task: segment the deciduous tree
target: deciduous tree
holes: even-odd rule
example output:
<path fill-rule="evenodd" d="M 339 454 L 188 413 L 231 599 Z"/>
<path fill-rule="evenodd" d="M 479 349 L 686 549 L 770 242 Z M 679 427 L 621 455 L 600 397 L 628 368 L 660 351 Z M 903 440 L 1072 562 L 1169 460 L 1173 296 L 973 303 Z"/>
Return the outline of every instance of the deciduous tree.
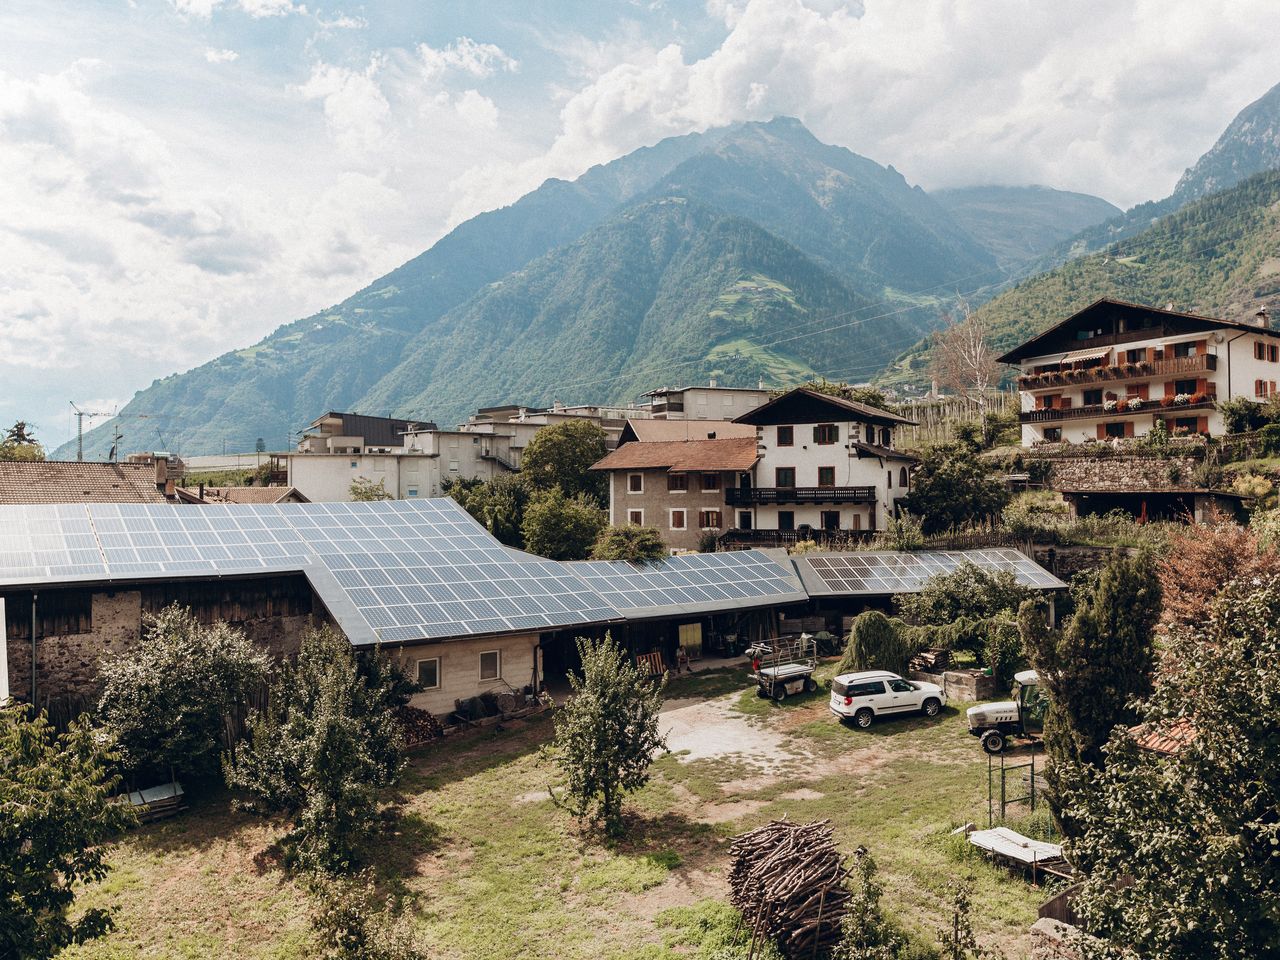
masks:
<path fill-rule="evenodd" d="M 668 549 L 660 534 L 655 528 L 632 525 L 609 527 L 602 531 L 592 548 L 591 558 L 597 560 L 617 560 L 637 562 L 654 561 L 668 556 Z"/>
<path fill-rule="evenodd" d="M 585 494 L 601 506 L 607 501 L 607 477 L 603 472 L 591 471 L 590 467 L 606 455 L 606 434 L 599 424 L 586 420 L 570 420 L 540 429 L 527 446 L 521 460 L 521 474 L 533 489 L 545 491 L 557 486 L 570 498 Z"/>
<path fill-rule="evenodd" d="M 393 711 L 405 703 L 412 687 L 378 650 L 357 659 L 346 639 L 328 626 L 305 633 L 296 663 L 280 669 L 272 685 L 267 709 L 251 717 L 247 737 L 226 765 L 227 784 L 252 796 L 249 806 L 261 812 L 285 811 L 294 817 L 294 828 L 287 841 L 293 856 L 304 867 L 339 871 L 354 860 L 358 849 L 373 831 L 379 807 L 378 791 L 395 783 L 403 766 L 403 739 Z"/>
<path fill-rule="evenodd" d="M 57 734 L 42 714 L 30 719 L 24 707 L 0 707 L 0 957 L 51 958 L 69 945 L 87 942 L 113 929 L 110 911 L 96 906 L 71 917 L 77 887 L 104 880 L 108 871 L 105 841 L 134 820 L 131 808 L 116 797 L 120 779 L 111 768 L 115 759 L 87 722 L 73 722 L 65 734 Z"/>
<path fill-rule="evenodd" d="M 349 495 L 352 501 L 359 502 L 373 502 L 394 499 L 391 493 L 386 490 L 384 480 L 380 478 L 376 482 L 368 478 L 362 477 L 356 477 L 349 486 Z"/>
<path fill-rule="evenodd" d="M 607 523 L 607 513 L 590 497 L 580 494 L 572 498 L 568 497 L 556 486 L 536 496 L 526 509 L 522 525 L 522 531 L 526 547 L 530 552 L 554 560 L 584 560 Z"/>
<path fill-rule="evenodd" d="M 445 485 L 443 492 L 455 499 L 498 540 L 505 544 L 520 549 L 525 545 L 522 527 L 525 512 L 530 496 L 527 484 L 519 474 L 504 474 L 487 481 L 477 479 L 456 481 Z"/>
<path fill-rule="evenodd" d="M 932 373 L 941 385 L 960 395 L 976 402 L 981 410 L 985 410 L 989 394 L 999 381 L 1000 369 L 991 346 L 989 328 L 982 315 L 971 311 L 963 300 L 959 302 L 958 312 L 947 316 L 945 326 L 932 337 Z"/>
<path fill-rule="evenodd" d="M 142 640 L 136 647 L 104 660 L 101 670 L 103 689 L 98 706 L 99 720 L 114 737 L 123 763 L 133 772 L 152 776 L 219 771 L 221 753 L 233 746 L 235 733 L 246 714 L 250 696 L 266 679 L 269 659 L 239 631 L 222 622 L 202 626 L 188 608 L 173 605 L 146 619 Z"/>
<path fill-rule="evenodd" d="M 854 618 L 845 650 L 839 669 L 840 673 L 871 670 L 886 670 L 901 674 L 905 673 L 910 653 L 903 637 L 896 624 L 879 611 L 868 610 Z"/>
<path fill-rule="evenodd" d="M 555 736 L 548 753 L 566 779 L 566 806 L 578 818 L 590 817 L 603 825 L 608 833 L 617 835 L 622 829 L 621 809 L 625 794 L 638 789 L 648 781 L 648 771 L 656 751 L 665 748 L 665 739 L 659 732 L 659 714 L 666 677 L 655 683 L 640 672 L 608 634 L 600 643 L 580 637 L 577 645 L 582 664 L 582 678 L 570 674 L 571 695 L 554 716 Z"/>
<path fill-rule="evenodd" d="M 871 853 L 860 847 L 855 853 L 853 868 L 853 885 L 841 926 L 841 939 L 832 953 L 832 960 L 897 960 L 907 950 L 908 940 L 896 922 L 886 915 L 880 904 L 883 889 L 876 878 L 877 868 Z"/>
<path fill-rule="evenodd" d="M 1238 580 L 1213 604 L 1205 619 L 1171 639 L 1156 688 L 1141 710 L 1138 731 L 1116 728 L 1107 746 L 1103 768 L 1078 763 L 1066 771 L 1064 799 L 1070 818 L 1084 829 L 1070 844 L 1071 857 L 1084 869 L 1084 883 L 1072 907 L 1099 938 L 1078 944 L 1082 956 L 1111 960 L 1139 957 L 1149 960 L 1249 960 L 1280 955 L 1280 757 L 1276 732 L 1280 727 L 1280 578 Z M 1137 737 L 1148 743 L 1164 742 L 1172 753 L 1140 748 Z"/>
<path fill-rule="evenodd" d="M 1008 492 L 999 480 L 988 475 L 987 469 L 971 445 L 958 442 L 935 444 L 925 451 L 920 464 L 912 475 L 912 489 L 903 502 L 905 509 L 921 518 L 925 533 L 930 534 L 990 518 L 1000 513 L 1009 500 Z"/>
<path fill-rule="evenodd" d="M 1206 616 L 1211 602 L 1225 585 L 1236 578 L 1268 577 L 1280 573 L 1280 545 L 1263 545 L 1253 528 L 1247 529 L 1225 518 L 1214 518 L 1213 522 L 1196 524 L 1171 538 L 1168 551 L 1158 565 L 1158 574 L 1163 593 L 1164 611 L 1162 621 L 1167 630 L 1195 626 Z"/>
<path fill-rule="evenodd" d="M 19 420 L 6 430 L 3 440 L 0 440 L 0 461 L 44 461 L 46 457 L 44 448 L 36 439 L 27 422 Z"/>
<path fill-rule="evenodd" d="M 925 582 L 920 591 L 912 594 L 899 594 L 894 600 L 899 615 L 918 624 L 946 625 L 963 618 L 982 620 L 1007 614 L 1011 620 L 1021 604 L 1032 596 L 1030 589 L 1020 585 L 1014 575 L 1006 571 L 989 572 L 966 560 L 952 573 L 934 575 Z"/>

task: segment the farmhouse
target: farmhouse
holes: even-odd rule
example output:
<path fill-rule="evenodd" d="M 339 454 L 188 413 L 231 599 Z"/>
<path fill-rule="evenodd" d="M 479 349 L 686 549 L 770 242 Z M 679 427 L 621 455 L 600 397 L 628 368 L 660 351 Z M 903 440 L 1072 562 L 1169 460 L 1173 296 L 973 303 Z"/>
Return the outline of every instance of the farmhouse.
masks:
<path fill-rule="evenodd" d="M 1023 444 L 1091 441 L 1142 436 L 1161 420 L 1172 434 L 1221 435 L 1225 427 L 1216 403 L 1230 399 L 1264 400 L 1276 393 L 1280 375 L 1280 331 L 1272 327 L 1264 310 L 1248 322 L 1211 318 L 1103 298 L 1000 357 L 1000 362 L 1018 365 Z"/>
<path fill-rule="evenodd" d="M 725 489 L 725 501 L 732 518 L 727 539 L 739 545 L 786 546 L 800 539 L 834 542 L 883 530 L 896 508 L 896 500 L 910 492 L 910 470 L 917 458 L 896 449 L 896 428 L 914 422 L 873 406 L 798 387 L 737 418 L 738 423 L 756 428 L 758 457 L 752 469 L 738 486 Z"/>
<path fill-rule="evenodd" d="M 451 499 L 364 503 L 211 505 L 192 509 L 158 505 L 73 504 L 0 507 L 0 600 L 4 600 L 9 686 L 14 695 L 46 705 L 57 702 L 70 710 L 93 700 L 101 657 L 139 642 L 144 616 L 174 602 L 190 606 L 204 621 L 229 620 L 277 655 L 293 652 L 304 629 L 312 620 L 334 624 L 355 646 L 388 648 L 425 687 L 413 703 L 436 714 L 452 711 L 455 702 L 488 691 L 538 690 L 545 675 L 541 653 L 545 641 L 560 669 L 571 661 L 572 636 L 613 627 L 629 644 L 628 623 L 639 623 L 635 653 L 659 649 L 667 636 L 681 636 L 681 623 L 701 623 L 722 610 L 738 621 L 753 610 L 764 610 L 761 631 L 773 631 L 772 610 L 807 600 L 793 569 L 756 551 L 673 558 L 655 567 L 576 565 L 553 562 L 502 546 Z"/>

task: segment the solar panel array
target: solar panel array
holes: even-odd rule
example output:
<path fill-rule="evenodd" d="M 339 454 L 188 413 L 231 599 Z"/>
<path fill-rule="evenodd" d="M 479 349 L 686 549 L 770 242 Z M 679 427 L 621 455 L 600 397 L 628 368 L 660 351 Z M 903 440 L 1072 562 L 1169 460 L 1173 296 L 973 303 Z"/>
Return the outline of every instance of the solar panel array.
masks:
<path fill-rule="evenodd" d="M 569 564 L 573 571 L 613 607 L 620 611 L 688 605 L 710 608 L 717 604 L 733 605 L 735 601 L 774 599 L 783 602 L 806 598 L 802 586 L 790 572 L 759 551 L 746 551 L 676 556 L 653 562 L 639 563 L 620 561 L 583 561 Z"/>
<path fill-rule="evenodd" d="M 616 619 L 617 613 L 561 564 L 508 551 L 450 499 L 371 503 L 175 506 L 102 504 L 0 507 L 0 583 L 163 578 L 234 572 L 309 571 L 322 564 L 343 594 L 326 596 L 326 578 L 311 576 L 322 601 L 345 600 L 357 609 L 377 640 L 394 641 L 558 627 Z"/>
<path fill-rule="evenodd" d="M 807 563 L 832 593 L 890 594 L 919 591 L 930 577 L 953 572 L 967 561 L 989 572 L 1005 571 L 1013 574 L 1021 585 L 1036 588 L 1051 588 L 1063 586 L 1062 582 L 1019 551 L 1008 548 L 955 552 L 894 553 L 872 552 L 854 552 L 801 558 L 798 562 Z"/>

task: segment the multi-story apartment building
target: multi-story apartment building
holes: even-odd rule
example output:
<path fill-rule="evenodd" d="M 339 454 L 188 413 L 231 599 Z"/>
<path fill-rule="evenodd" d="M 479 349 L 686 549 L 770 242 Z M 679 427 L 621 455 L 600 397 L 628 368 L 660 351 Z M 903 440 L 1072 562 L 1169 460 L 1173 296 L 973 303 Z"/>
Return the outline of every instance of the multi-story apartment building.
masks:
<path fill-rule="evenodd" d="M 1280 332 L 1270 326 L 1265 310 L 1247 322 L 1217 319 L 1103 298 L 1000 357 L 1000 362 L 1018 365 L 1023 444 L 1096 440 L 1142 436 L 1161 420 L 1172 433 L 1216 435 L 1225 431 L 1217 402 L 1242 397 L 1261 401 L 1274 394 L 1280 381 Z"/>
<path fill-rule="evenodd" d="M 363 415 L 330 411 L 315 419 L 303 435 L 298 447 L 299 452 L 319 454 L 388 453 L 404 447 L 404 435 L 409 432 L 435 429 L 435 423 Z"/>
<path fill-rule="evenodd" d="M 680 388 L 665 388 L 651 391 L 643 396 L 649 398 L 648 409 L 652 418 L 670 420 L 734 420 L 767 402 L 770 392 L 761 384 L 753 388 L 720 387 L 713 378 L 707 386 L 691 386 Z"/>
<path fill-rule="evenodd" d="M 755 427 L 757 438 L 757 459 L 748 477 L 724 493 L 736 538 L 749 541 L 754 530 L 762 542 L 777 534 L 803 537 L 819 531 L 828 536 L 838 532 L 883 530 L 897 499 L 910 491 L 910 468 L 915 458 L 896 449 L 895 429 L 914 422 L 887 411 L 800 387 L 782 395 L 737 418 L 737 422 Z"/>
<path fill-rule="evenodd" d="M 588 420 L 599 424 L 605 432 L 607 448 L 614 448 L 627 421 L 612 415 L 627 408 L 567 407 L 558 404 L 543 411 L 513 405 L 481 409 L 455 430 L 441 430 L 433 423 L 333 413 L 318 418 L 299 446 L 299 452 L 288 457 L 287 483 L 313 502 L 350 500 L 350 486 L 356 478 L 382 484 L 389 495 L 397 499 L 441 496 L 446 480 L 473 479 L 486 480 L 519 470 L 524 450 L 537 432 L 548 426 L 574 420 Z"/>

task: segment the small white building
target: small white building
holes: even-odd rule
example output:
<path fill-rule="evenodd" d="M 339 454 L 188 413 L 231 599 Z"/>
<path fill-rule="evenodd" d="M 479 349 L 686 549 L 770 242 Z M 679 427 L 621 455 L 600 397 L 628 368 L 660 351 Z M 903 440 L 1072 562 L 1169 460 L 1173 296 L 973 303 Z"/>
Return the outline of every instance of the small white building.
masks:
<path fill-rule="evenodd" d="M 782 395 L 737 418 L 736 422 L 756 427 L 758 459 L 743 484 L 725 491 L 726 506 L 731 510 L 734 539 L 750 541 L 749 532 L 816 535 L 883 530 L 897 500 L 910 491 L 910 469 L 916 458 L 896 449 L 896 428 L 914 423 L 888 411 L 800 387 Z M 755 538 L 763 542 L 771 539 L 766 535 Z"/>
<path fill-rule="evenodd" d="M 733 420 L 768 402 L 770 392 L 762 384 L 752 388 L 722 387 L 713 378 L 707 386 L 691 386 L 679 388 L 663 388 L 644 394 L 649 400 L 649 410 L 652 418 L 666 420 Z"/>
<path fill-rule="evenodd" d="M 1000 357 L 1000 362 L 1018 365 L 1023 446 L 1044 442 L 1079 442 L 1142 436 L 1161 420 L 1173 434 L 1221 435 L 1225 430 L 1217 402 L 1241 397 L 1261 401 L 1276 393 L 1280 375 L 1280 331 L 1272 328 L 1264 311 L 1246 321 L 1222 320 L 1103 298 Z"/>

